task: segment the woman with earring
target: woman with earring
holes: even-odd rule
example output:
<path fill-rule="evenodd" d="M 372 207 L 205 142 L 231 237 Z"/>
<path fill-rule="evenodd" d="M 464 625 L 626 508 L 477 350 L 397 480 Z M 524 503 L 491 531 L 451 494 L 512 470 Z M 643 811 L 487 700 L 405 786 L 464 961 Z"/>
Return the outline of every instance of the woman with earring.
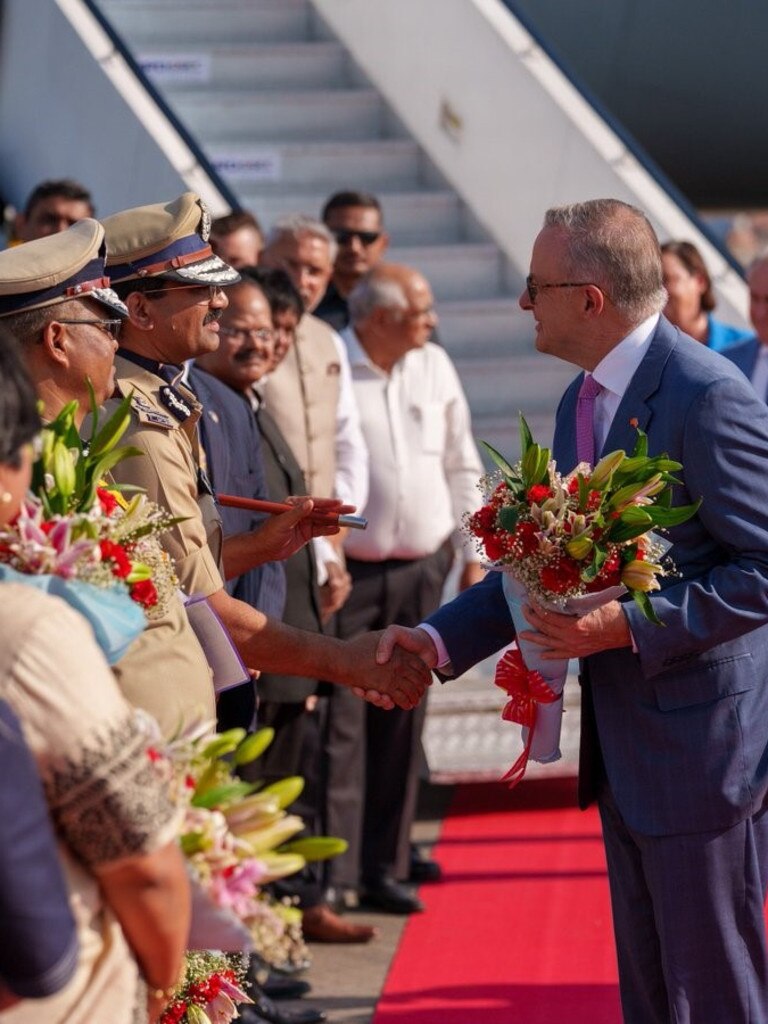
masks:
<path fill-rule="evenodd" d="M 23 999 L 1 1012 L 2 1024 L 133 1024 L 156 1021 L 180 973 L 189 925 L 189 889 L 183 859 L 176 843 L 177 813 L 169 801 L 162 760 L 153 749 L 145 718 L 125 702 L 85 620 L 62 601 L 21 583 L 0 582 L 0 698 L 17 716 L 40 775 L 57 838 L 81 950 L 75 974 L 59 992 L 42 999 Z M 14 520 L 30 480 L 32 452 L 30 443 L 39 426 L 34 393 L 22 367 L 14 338 L 0 331 L 0 527 Z"/>

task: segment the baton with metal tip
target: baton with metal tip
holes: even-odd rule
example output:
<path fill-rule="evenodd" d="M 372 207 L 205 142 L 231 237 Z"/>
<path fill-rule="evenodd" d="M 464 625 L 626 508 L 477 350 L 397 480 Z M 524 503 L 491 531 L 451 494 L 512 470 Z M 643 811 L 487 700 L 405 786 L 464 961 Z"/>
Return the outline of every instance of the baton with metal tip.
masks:
<path fill-rule="evenodd" d="M 222 494 L 217 494 L 217 502 L 223 506 L 261 512 L 276 515 L 292 510 L 295 506 L 289 504 Z M 367 519 L 361 516 L 352 514 L 343 514 L 320 511 L 312 511 L 308 517 L 311 521 L 320 525 L 336 525 L 353 529 L 366 530 L 368 523 Z"/>

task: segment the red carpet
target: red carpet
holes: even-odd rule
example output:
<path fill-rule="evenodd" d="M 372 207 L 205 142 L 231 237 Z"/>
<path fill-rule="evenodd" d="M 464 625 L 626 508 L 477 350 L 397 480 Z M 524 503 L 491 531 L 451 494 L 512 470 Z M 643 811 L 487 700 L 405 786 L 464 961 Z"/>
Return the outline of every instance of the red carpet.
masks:
<path fill-rule="evenodd" d="M 511 792 L 502 784 L 460 786 L 433 854 L 443 867 L 445 882 L 419 890 L 427 911 L 409 919 L 374 1018 L 374 1024 L 621 1024 L 606 873 L 597 812 L 576 810 L 575 780 L 530 780 Z"/>

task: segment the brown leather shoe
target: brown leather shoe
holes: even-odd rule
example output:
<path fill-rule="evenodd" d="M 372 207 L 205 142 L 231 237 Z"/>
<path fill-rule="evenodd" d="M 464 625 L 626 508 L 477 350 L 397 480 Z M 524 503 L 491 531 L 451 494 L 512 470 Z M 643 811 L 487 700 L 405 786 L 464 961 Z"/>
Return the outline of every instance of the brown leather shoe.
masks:
<path fill-rule="evenodd" d="M 304 938 L 310 941 L 330 943 L 366 943 L 379 934 L 377 928 L 367 925 L 354 924 L 336 914 L 327 904 L 320 904 L 303 911 L 302 926 Z"/>

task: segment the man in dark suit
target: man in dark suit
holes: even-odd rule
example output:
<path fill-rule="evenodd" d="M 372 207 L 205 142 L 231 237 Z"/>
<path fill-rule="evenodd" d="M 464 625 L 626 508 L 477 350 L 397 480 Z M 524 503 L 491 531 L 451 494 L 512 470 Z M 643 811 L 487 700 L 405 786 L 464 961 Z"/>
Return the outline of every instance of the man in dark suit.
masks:
<path fill-rule="evenodd" d="M 261 405 L 253 386 L 273 365 L 274 344 L 273 321 L 267 296 L 255 279 L 256 272 L 235 285 L 220 325 L 222 342 L 218 350 L 198 359 L 191 380 L 205 406 L 206 450 L 213 458 L 214 485 L 221 488 L 224 471 L 235 493 L 285 502 L 287 496 L 306 493 L 304 477 L 296 459 L 270 414 Z M 312 832 L 320 831 L 321 786 L 320 741 L 316 699 L 318 680 L 294 675 L 263 673 L 258 680 L 259 725 L 275 728 L 275 740 L 254 767 L 255 777 L 269 782 L 297 774 L 305 778 L 305 791 L 294 807 Z M 309 543 L 285 560 L 283 580 L 270 581 L 271 566 L 261 566 L 262 576 L 255 579 L 253 572 L 239 578 L 236 596 L 256 603 L 280 599 L 283 622 L 310 632 L 323 632 L 314 551 Z M 343 920 L 322 899 L 320 881 L 310 870 L 298 883 L 289 879 L 289 894 L 298 896 L 303 912 L 303 932 L 308 939 L 331 942 L 368 942 L 375 934 L 374 928 Z M 243 704 L 235 690 L 227 709 L 230 714 Z M 226 724 L 247 724 L 229 719 Z M 248 524 L 233 523 L 234 530 Z"/>
<path fill-rule="evenodd" d="M 756 392 L 764 401 L 768 400 L 768 257 L 764 256 L 756 260 L 749 269 L 747 276 L 750 292 L 750 317 L 755 330 L 755 336 L 729 347 L 724 353 L 750 380 Z"/>
<path fill-rule="evenodd" d="M 676 504 L 703 499 L 698 515 L 668 532 L 677 575 L 666 577 L 650 599 L 663 628 L 646 621 L 632 601 L 613 602 L 579 620 L 530 606 L 526 638 L 540 645 L 546 658 L 582 658 L 583 713 L 580 773 L 580 804 L 597 800 L 602 820 L 612 898 L 624 1019 L 629 1024 L 714 1024 L 768 1021 L 768 965 L 763 904 L 768 874 L 768 686 L 768 410 L 728 361 L 686 337 L 657 314 L 664 304 L 658 241 L 642 213 L 614 200 L 598 200 L 549 211 L 533 249 L 530 274 L 519 304 L 535 316 L 537 348 L 584 369 L 564 395 L 557 412 L 554 455 L 564 472 L 576 464 L 577 403 L 593 396 L 594 453 L 633 447 L 636 425 L 647 432 L 651 454 L 665 451 L 683 466 Z M 395 642 L 419 651 L 428 662 L 456 675 L 514 638 L 498 572 L 411 630 L 393 627 L 379 646 L 382 661 Z"/>

